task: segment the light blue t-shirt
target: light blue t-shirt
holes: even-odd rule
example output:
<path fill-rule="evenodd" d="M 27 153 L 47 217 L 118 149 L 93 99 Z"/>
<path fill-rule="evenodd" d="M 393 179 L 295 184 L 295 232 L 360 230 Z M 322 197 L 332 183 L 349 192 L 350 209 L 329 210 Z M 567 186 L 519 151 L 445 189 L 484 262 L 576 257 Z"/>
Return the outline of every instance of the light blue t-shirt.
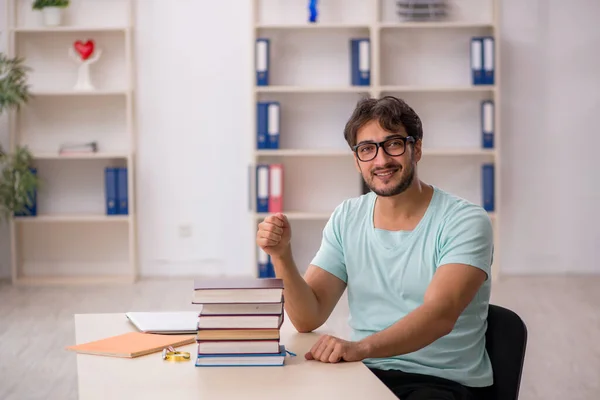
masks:
<path fill-rule="evenodd" d="M 486 318 L 491 286 L 491 265 L 493 257 L 493 230 L 488 214 L 483 208 L 433 186 L 434 194 L 420 223 L 411 231 L 390 231 L 373 228 L 373 212 L 376 196 L 373 192 L 345 201 L 336 208 L 323 231 L 322 245 L 311 263 L 337 276 L 347 284 L 349 307 L 349 324 L 352 330 L 352 339 L 357 341 L 392 325 L 422 304 L 425 292 L 438 266 L 450 263 L 469 264 L 486 272 L 488 277 L 474 298 L 461 315 L 450 333 L 422 349 L 408 354 L 387 358 L 367 359 L 363 361 L 367 366 L 382 369 L 397 369 L 407 372 L 438 376 L 472 387 L 490 386 L 493 382 L 492 369 L 485 347 Z"/>

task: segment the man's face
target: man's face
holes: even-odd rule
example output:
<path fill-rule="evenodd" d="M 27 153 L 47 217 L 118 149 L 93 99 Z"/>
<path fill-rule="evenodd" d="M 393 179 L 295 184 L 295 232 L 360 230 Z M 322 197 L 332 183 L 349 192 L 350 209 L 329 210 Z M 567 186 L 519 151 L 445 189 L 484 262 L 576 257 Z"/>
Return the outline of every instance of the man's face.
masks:
<path fill-rule="evenodd" d="M 403 154 L 398 156 L 389 156 L 381 147 L 377 151 L 377 155 L 371 161 L 362 161 L 355 155 L 357 166 L 367 186 L 375 193 L 380 196 L 393 196 L 404 192 L 411 184 L 414 178 L 415 170 L 415 158 L 413 152 L 413 145 L 406 142 Z M 378 143 L 391 138 L 406 137 L 407 135 L 403 128 L 398 134 L 391 134 L 390 132 L 383 130 L 377 121 L 370 121 L 361 128 L 357 134 L 357 144 L 368 142 L 373 142 Z M 389 151 L 393 154 L 402 152 L 402 148 L 397 147 L 405 144 L 400 140 L 393 141 L 389 142 Z M 371 158 L 368 156 L 376 147 L 372 145 L 364 148 L 364 152 L 357 154 L 363 159 Z"/>

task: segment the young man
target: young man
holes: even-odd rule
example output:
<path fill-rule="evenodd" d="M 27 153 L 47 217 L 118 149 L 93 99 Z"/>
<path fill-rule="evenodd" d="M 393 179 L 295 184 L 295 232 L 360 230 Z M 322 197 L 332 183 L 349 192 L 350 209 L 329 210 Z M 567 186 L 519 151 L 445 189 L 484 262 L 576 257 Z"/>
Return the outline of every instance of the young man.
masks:
<path fill-rule="evenodd" d="M 360 100 L 345 127 L 344 136 L 354 153 L 357 169 L 372 192 L 345 201 L 336 208 L 324 229 L 321 246 L 303 278 L 299 273 L 292 256 L 290 226 L 284 214 L 269 215 L 259 226 L 256 243 L 271 256 L 277 276 L 284 280 L 287 314 L 300 333 L 312 331 L 325 323 L 347 286 L 352 334 L 351 342 L 332 336 L 322 336 L 306 355 L 307 359 L 323 362 L 362 361 L 402 400 L 434 399 L 485 399 L 485 389 L 493 384 L 492 368 L 485 347 L 486 318 L 490 293 L 493 235 L 489 217 L 483 208 L 421 181 L 416 168 L 422 156 L 422 126 L 418 115 L 402 100 L 393 97 Z"/>

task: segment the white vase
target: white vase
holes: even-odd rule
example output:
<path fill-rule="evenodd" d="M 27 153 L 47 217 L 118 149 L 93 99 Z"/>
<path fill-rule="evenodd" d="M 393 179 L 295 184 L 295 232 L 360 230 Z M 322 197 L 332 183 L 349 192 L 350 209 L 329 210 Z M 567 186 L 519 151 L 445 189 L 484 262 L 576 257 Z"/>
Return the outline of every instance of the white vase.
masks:
<path fill-rule="evenodd" d="M 61 25 L 62 21 L 63 7 L 44 7 L 42 10 L 43 19 L 44 25 L 49 26 L 57 26 Z"/>

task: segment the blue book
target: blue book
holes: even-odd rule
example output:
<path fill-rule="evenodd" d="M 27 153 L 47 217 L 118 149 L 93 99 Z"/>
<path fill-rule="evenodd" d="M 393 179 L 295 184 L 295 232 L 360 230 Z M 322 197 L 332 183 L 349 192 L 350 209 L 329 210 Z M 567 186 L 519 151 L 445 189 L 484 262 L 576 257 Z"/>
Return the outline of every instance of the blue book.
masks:
<path fill-rule="evenodd" d="M 268 101 L 266 102 L 258 102 L 257 107 L 257 149 L 279 149 L 280 127 L 280 103 L 276 101 Z"/>
<path fill-rule="evenodd" d="M 269 212 L 269 165 L 265 164 L 258 164 L 256 170 L 256 196 L 257 212 L 261 213 L 265 213 Z"/>
<path fill-rule="evenodd" d="M 483 42 L 483 64 L 482 79 L 484 84 L 489 85 L 493 85 L 495 80 L 495 54 L 494 50 L 495 44 L 494 37 L 490 36 L 485 36 L 482 38 Z"/>
<path fill-rule="evenodd" d="M 270 40 L 265 38 L 257 38 L 255 46 L 255 58 L 256 80 L 256 86 L 268 86 L 269 84 L 270 53 Z"/>
<path fill-rule="evenodd" d="M 495 207 L 495 201 L 494 178 L 494 164 L 490 163 L 482 164 L 482 205 L 485 210 L 489 212 L 493 212 Z"/>
<path fill-rule="evenodd" d="M 482 147 L 488 149 L 494 149 L 494 104 L 493 100 L 485 100 L 481 102 L 481 120 L 482 142 Z"/>
<path fill-rule="evenodd" d="M 354 86 L 366 86 L 370 85 L 371 78 L 370 57 L 370 38 L 360 38 L 358 39 L 351 39 L 350 43 L 351 65 L 351 84 Z"/>
<path fill-rule="evenodd" d="M 122 215 L 128 215 L 128 181 L 127 168 L 116 168 L 117 174 L 117 188 L 116 192 L 117 202 L 117 214 Z"/>
<path fill-rule="evenodd" d="M 117 169 L 113 167 L 105 167 L 105 195 L 106 215 L 117 215 Z"/>
<path fill-rule="evenodd" d="M 30 204 L 26 204 L 23 211 L 19 212 L 15 212 L 14 215 L 16 217 L 33 216 L 37 216 L 37 189 L 28 194 L 28 199 Z M 30 168 L 31 173 L 37 176 L 37 168 Z"/>
<path fill-rule="evenodd" d="M 279 344 L 280 353 L 267 353 L 253 354 L 243 353 L 221 354 L 198 354 L 195 365 L 197 367 L 208 367 L 241 366 L 283 366 L 287 351 L 284 344 Z"/>
<path fill-rule="evenodd" d="M 483 41 L 482 37 L 472 37 L 471 40 L 470 55 L 471 59 L 470 64 L 471 68 L 472 84 L 475 85 L 480 85 L 484 84 L 483 69 Z"/>

